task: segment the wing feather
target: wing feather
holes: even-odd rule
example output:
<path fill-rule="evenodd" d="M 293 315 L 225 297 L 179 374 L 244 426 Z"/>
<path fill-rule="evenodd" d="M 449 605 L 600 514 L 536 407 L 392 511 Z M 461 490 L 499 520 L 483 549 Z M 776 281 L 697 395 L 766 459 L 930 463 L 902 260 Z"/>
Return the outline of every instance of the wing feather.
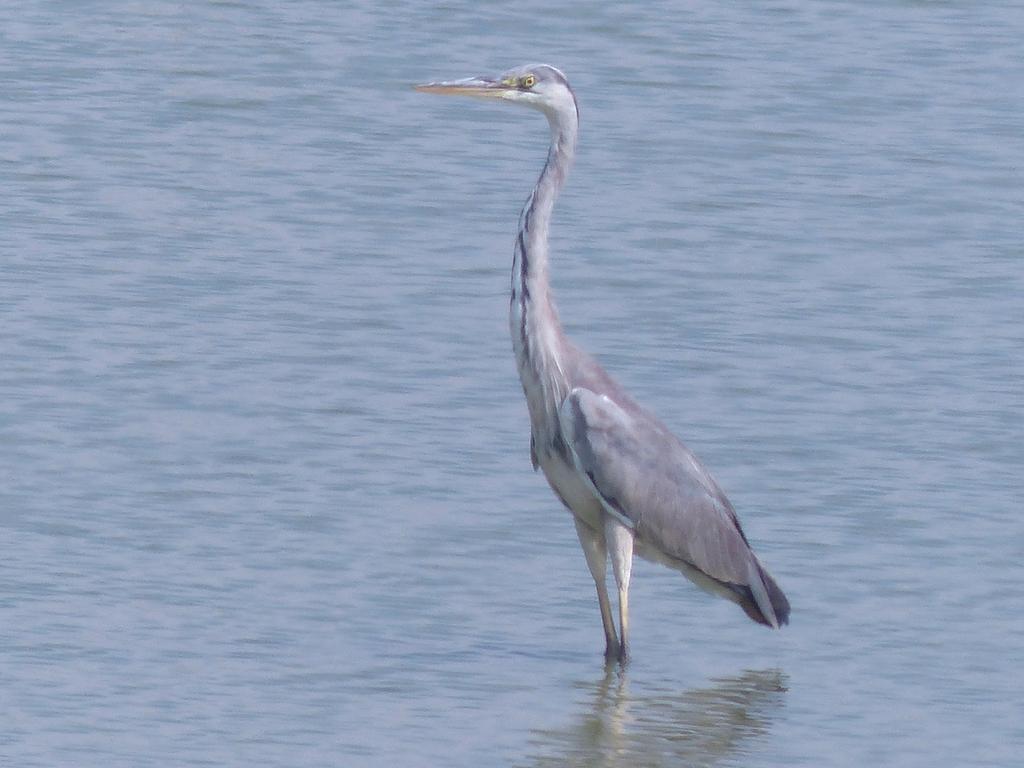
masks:
<path fill-rule="evenodd" d="M 770 601 L 763 595 L 765 587 L 760 578 L 761 568 L 746 539 L 730 502 L 698 459 L 655 416 L 635 406 L 624 408 L 608 397 L 579 386 L 572 390 L 560 409 L 560 426 L 576 467 L 609 512 L 625 519 L 642 542 L 726 585 L 749 588 L 756 603 L 774 625 Z"/>

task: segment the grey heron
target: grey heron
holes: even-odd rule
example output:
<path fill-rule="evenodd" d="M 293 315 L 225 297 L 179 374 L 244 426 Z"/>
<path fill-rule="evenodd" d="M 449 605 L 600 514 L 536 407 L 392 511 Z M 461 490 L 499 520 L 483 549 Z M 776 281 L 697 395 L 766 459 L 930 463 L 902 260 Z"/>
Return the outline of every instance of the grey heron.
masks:
<path fill-rule="evenodd" d="M 580 118 L 575 95 L 563 73 L 550 65 L 538 64 L 514 68 L 495 78 L 477 77 L 418 85 L 418 91 L 502 100 L 535 108 L 546 115 L 552 134 L 546 163 L 520 214 L 511 275 L 510 328 L 515 356 L 531 422 L 530 454 L 534 469 L 540 468 L 558 499 L 573 515 L 576 531 L 596 587 L 606 643 L 605 658 L 624 662 L 627 657 L 629 584 L 634 553 L 680 571 L 701 588 L 736 602 L 752 620 L 776 629 L 788 622 L 790 607 L 786 596 L 753 552 L 731 503 L 701 461 L 652 413 L 637 403 L 596 361 L 567 338 L 554 305 L 549 280 L 548 235 L 553 206 L 574 158 Z M 618 634 L 615 626 L 606 579 L 609 555 L 618 595 Z"/>

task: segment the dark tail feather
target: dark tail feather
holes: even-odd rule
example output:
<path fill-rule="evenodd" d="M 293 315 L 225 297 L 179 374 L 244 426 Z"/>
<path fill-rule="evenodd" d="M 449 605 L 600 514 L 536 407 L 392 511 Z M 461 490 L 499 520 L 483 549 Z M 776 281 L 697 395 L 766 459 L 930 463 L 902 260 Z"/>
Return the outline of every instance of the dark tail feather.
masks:
<path fill-rule="evenodd" d="M 766 592 L 779 625 L 788 624 L 790 605 L 788 599 L 768 572 L 758 562 L 759 572 Z M 730 585 L 740 596 L 739 604 L 750 619 L 760 624 L 771 627 L 771 623 L 762 612 L 749 586 Z"/>
<path fill-rule="evenodd" d="M 788 599 L 768 572 L 762 566 L 761 574 L 773 609 L 780 626 L 788 624 L 790 609 L 790 605 Z"/>

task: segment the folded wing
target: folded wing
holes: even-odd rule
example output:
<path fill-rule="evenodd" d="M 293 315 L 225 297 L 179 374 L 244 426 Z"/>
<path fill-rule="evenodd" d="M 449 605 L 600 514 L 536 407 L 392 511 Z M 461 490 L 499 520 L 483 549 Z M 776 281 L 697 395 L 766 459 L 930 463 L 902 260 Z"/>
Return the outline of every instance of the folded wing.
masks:
<path fill-rule="evenodd" d="M 698 459 L 656 417 L 634 405 L 621 406 L 607 396 L 579 387 L 573 389 L 559 410 L 560 426 L 575 466 L 602 503 L 606 511 L 631 528 L 643 546 L 654 548 L 660 555 L 695 570 L 735 594 L 735 598 L 753 619 L 773 627 L 787 622 L 789 607 L 785 597 L 751 550 L 730 502 Z"/>

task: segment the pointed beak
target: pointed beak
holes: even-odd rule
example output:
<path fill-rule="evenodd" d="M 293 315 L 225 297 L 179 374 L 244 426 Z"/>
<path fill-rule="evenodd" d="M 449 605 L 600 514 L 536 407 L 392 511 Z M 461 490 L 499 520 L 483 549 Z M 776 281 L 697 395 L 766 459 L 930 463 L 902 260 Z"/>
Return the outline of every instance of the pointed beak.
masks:
<path fill-rule="evenodd" d="M 414 86 L 416 90 L 427 93 L 471 96 L 479 98 L 500 98 L 513 89 L 497 81 L 478 77 L 471 77 L 458 80 L 427 83 Z"/>

